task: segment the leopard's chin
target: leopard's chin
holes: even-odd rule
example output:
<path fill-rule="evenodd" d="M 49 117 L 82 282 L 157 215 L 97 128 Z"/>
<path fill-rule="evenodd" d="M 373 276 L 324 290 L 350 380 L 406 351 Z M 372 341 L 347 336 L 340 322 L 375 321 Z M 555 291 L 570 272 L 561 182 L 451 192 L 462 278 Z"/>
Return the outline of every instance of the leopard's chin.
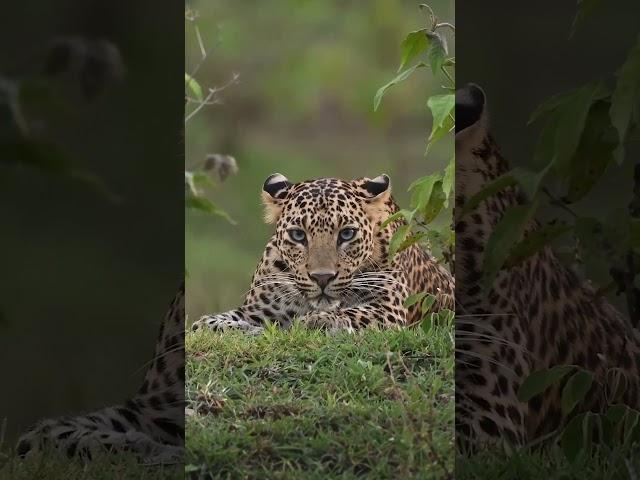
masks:
<path fill-rule="evenodd" d="M 318 311 L 332 311 L 337 309 L 340 307 L 341 301 L 338 299 L 329 296 L 322 294 L 312 298 L 308 300 L 312 309 Z"/>

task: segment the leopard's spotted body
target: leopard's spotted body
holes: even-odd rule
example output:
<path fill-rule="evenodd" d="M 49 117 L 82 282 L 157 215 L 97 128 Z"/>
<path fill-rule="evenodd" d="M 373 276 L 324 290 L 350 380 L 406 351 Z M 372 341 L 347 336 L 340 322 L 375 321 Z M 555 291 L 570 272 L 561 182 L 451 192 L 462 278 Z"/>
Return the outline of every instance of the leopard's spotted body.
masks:
<path fill-rule="evenodd" d="M 462 213 L 465 202 L 488 182 L 507 172 L 509 168 L 488 129 L 484 92 L 476 86 L 470 85 L 456 93 L 457 130 L 456 135 L 456 280 L 456 431 L 459 447 L 476 449 L 485 444 L 506 440 L 512 445 L 521 445 L 557 428 L 568 420 L 561 413 L 561 383 L 553 386 L 527 403 L 518 402 L 517 392 L 524 378 L 534 371 L 567 364 L 577 365 L 593 372 L 597 382 L 577 411 L 598 410 L 605 406 L 606 374 L 615 370 L 624 372 L 627 388 L 617 400 L 637 408 L 640 404 L 640 337 L 627 320 L 574 273 L 557 259 L 550 248 L 546 248 L 515 267 L 501 270 L 488 295 L 483 295 L 480 284 L 484 253 L 489 236 L 507 208 L 524 202 L 524 198 L 517 187 L 509 187 L 488 198 L 470 211 Z M 527 227 L 528 234 L 539 226 L 535 221 Z"/>
<path fill-rule="evenodd" d="M 153 359 L 146 373 L 143 384 L 135 395 L 121 404 L 105 408 L 83 415 L 46 419 L 32 426 L 18 441 L 17 452 L 22 457 L 53 448 L 70 456 L 79 455 L 89 459 L 95 450 L 120 451 L 132 451 L 148 462 L 180 462 L 182 458 L 184 437 L 184 284 L 182 284 L 161 325 Z"/>
<path fill-rule="evenodd" d="M 421 248 L 414 245 L 389 259 L 389 240 L 401 223 L 397 221 L 383 227 L 381 223 L 398 210 L 390 192 L 389 178 L 385 175 L 372 179 L 344 180 L 326 178 L 293 184 L 280 174 L 273 174 L 264 184 L 262 196 L 265 204 L 267 222 L 276 222 L 276 230 L 266 247 L 243 305 L 225 313 L 204 316 L 193 325 L 194 330 L 202 327 L 218 330 L 231 328 L 242 329 L 250 333 L 259 333 L 268 320 L 286 329 L 296 317 L 312 327 L 334 330 L 357 330 L 368 326 L 393 327 L 411 324 L 420 315 L 416 307 L 407 310 L 402 303 L 408 295 L 417 292 L 429 292 L 437 296 L 435 310 L 445 307 L 452 308 L 454 283 L 450 273 Z"/>

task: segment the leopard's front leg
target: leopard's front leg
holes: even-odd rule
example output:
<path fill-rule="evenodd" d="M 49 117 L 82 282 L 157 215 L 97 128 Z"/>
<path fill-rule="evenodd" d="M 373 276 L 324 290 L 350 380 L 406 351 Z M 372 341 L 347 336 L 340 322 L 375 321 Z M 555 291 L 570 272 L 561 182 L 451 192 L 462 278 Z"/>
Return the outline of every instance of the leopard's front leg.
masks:
<path fill-rule="evenodd" d="M 246 315 L 244 309 L 240 308 L 222 313 L 211 315 L 205 315 L 191 325 L 193 331 L 204 328 L 216 331 L 239 330 L 251 335 L 259 335 L 265 328 Z"/>
<path fill-rule="evenodd" d="M 351 332 L 368 327 L 389 328 L 404 326 L 407 324 L 407 310 L 401 305 L 392 305 L 375 302 L 370 304 L 347 308 L 340 309 L 333 311 L 317 311 L 311 312 L 303 316 L 301 320 L 306 325 L 312 328 L 325 329 L 329 331 L 339 331 L 343 330 Z"/>

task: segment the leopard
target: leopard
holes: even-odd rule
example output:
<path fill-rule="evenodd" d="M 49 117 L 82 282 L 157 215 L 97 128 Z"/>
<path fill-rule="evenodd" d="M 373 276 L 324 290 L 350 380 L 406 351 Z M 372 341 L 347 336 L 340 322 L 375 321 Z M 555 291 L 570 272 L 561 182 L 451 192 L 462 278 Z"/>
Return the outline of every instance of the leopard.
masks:
<path fill-rule="evenodd" d="M 414 244 L 392 256 L 390 252 L 392 235 L 406 222 L 403 218 L 388 219 L 400 209 L 391 194 L 390 178 L 385 173 L 374 178 L 363 177 L 350 181 L 333 178 L 323 178 L 292 183 L 282 174 L 274 173 L 265 180 L 261 193 L 267 224 L 275 224 L 275 231 L 267 243 L 242 305 L 227 312 L 203 316 L 192 324 L 192 330 L 207 329 L 217 331 L 240 330 L 248 334 L 259 335 L 269 325 L 288 330 L 295 320 L 312 329 L 354 332 L 367 328 L 398 328 L 415 324 L 421 315 L 418 305 L 405 307 L 405 299 L 411 294 L 425 292 L 435 297 L 432 312 L 452 308 L 455 283 L 451 273 L 420 245 Z"/>
<path fill-rule="evenodd" d="M 505 187 L 477 204 L 467 202 L 486 185 L 511 170 L 491 131 L 486 96 L 483 89 L 474 83 L 456 90 L 455 99 L 456 116 L 455 139 L 456 170 L 454 218 L 456 239 L 455 277 L 457 282 L 455 331 L 456 341 L 455 385 L 456 397 L 456 437 L 458 454 L 470 455 L 488 446 L 518 448 L 535 443 L 561 429 L 575 415 L 589 411 L 602 412 L 609 402 L 623 403 L 633 408 L 640 408 L 640 335 L 627 319 L 570 265 L 566 265 L 549 245 L 522 261 L 501 269 L 487 292 L 481 288 L 483 261 L 491 234 L 508 209 L 531 201 L 518 185 Z M 559 365 L 574 365 L 591 373 L 594 381 L 588 393 L 572 413 L 563 413 L 561 395 L 567 379 L 555 383 L 526 402 L 519 401 L 518 392 L 525 379 L 533 372 L 549 369 Z M 613 399 L 609 385 L 609 372 L 621 372 L 626 387 Z M 542 225 L 535 218 L 526 225 L 524 238 L 538 230 Z"/>
<path fill-rule="evenodd" d="M 184 351 L 185 322 L 184 303 L 184 283 L 183 279 L 160 326 L 153 357 L 149 363 L 142 384 L 134 395 L 120 404 L 102 408 L 86 414 L 65 416 L 41 420 L 32 426 L 17 440 L 16 453 L 24 459 L 46 452 L 56 452 L 71 458 L 76 457 L 86 461 L 91 460 L 96 452 L 131 452 L 146 463 L 178 464 L 182 462 L 184 450 Z"/>

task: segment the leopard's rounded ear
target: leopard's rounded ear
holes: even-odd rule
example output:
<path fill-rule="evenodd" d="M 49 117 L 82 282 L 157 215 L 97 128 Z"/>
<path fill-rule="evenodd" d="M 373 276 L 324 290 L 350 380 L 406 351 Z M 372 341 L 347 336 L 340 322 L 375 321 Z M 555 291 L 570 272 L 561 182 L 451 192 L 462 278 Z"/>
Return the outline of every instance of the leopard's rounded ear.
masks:
<path fill-rule="evenodd" d="M 291 185 L 288 179 L 283 175 L 279 173 L 274 173 L 268 177 L 265 181 L 263 185 L 263 191 L 273 198 L 280 199 L 286 197 L 286 192 Z"/>
<path fill-rule="evenodd" d="M 468 131 L 480 129 L 486 130 L 487 126 L 487 118 L 486 97 L 482 88 L 475 84 L 471 83 L 457 90 L 455 94 L 455 114 L 456 120 L 455 129 L 456 137 Z"/>
<path fill-rule="evenodd" d="M 265 209 L 264 215 L 266 223 L 273 223 L 279 218 L 288 189 L 292 186 L 291 182 L 283 175 L 279 173 L 274 173 L 267 178 L 263 185 L 262 198 Z"/>
<path fill-rule="evenodd" d="M 374 198 L 385 196 L 387 197 L 390 193 L 390 180 L 389 176 L 385 174 L 382 174 L 377 177 L 372 179 L 366 179 L 362 185 L 365 190 Z"/>

